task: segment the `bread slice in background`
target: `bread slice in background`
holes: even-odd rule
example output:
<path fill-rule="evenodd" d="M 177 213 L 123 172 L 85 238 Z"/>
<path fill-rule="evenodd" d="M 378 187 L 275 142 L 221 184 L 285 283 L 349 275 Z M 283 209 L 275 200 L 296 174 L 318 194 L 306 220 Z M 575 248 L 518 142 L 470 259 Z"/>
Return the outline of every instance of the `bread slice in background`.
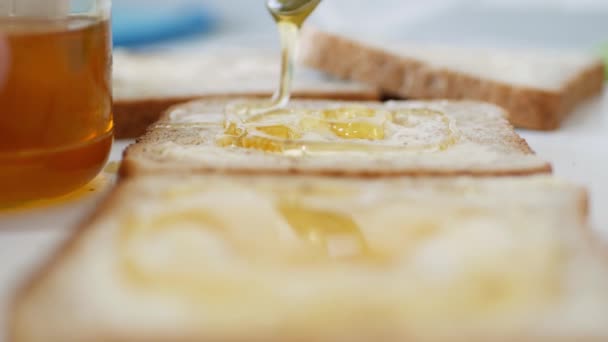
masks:
<path fill-rule="evenodd" d="M 217 172 L 256 174 L 264 173 L 283 174 L 315 174 L 339 176 L 420 176 L 431 175 L 440 176 L 463 175 L 489 176 L 500 175 L 522 175 L 551 172 L 550 165 L 533 153 L 525 141 L 517 135 L 504 116 L 504 111 L 491 104 L 463 101 L 397 101 L 385 103 L 293 100 L 282 114 L 252 123 L 263 126 L 281 125 L 294 128 L 296 133 L 303 134 L 300 138 L 282 139 L 265 134 L 252 128 L 251 132 L 262 139 L 261 144 L 297 143 L 301 141 L 333 144 L 327 151 L 302 150 L 273 152 L 252 148 L 221 146 L 218 142 L 224 135 L 225 110 L 236 103 L 246 103 L 252 99 L 234 100 L 201 100 L 174 107 L 135 144 L 126 150 L 121 170 L 123 176 L 143 174 L 186 172 L 202 173 Z M 384 139 L 371 140 L 341 138 L 333 132 L 301 128 L 310 121 L 304 112 L 343 111 L 353 113 L 370 109 L 377 116 L 333 121 L 346 125 L 372 121 L 383 128 Z M 406 113 L 397 117 L 400 124 L 381 118 L 391 113 Z M 357 148 L 349 148 L 346 144 L 356 144 Z"/>
<path fill-rule="evenodd" d="M 385 44 L 375 41 L 361 41 L 307 27 L 301 38 L 300 57 L 303 63 L 339 78 L 358 81 L 377 87 L 390 95 L 411 99 L 467 99 L 491 102 L 508 109 L 510 122 L 518 127 L 542 130 L 556 130 L 566 115 L 582 102 L 601 93 L 604 82 L 604 65 L 600 59 L 589 54 L 525 50 L 498 50 L 475 48 L 397 44 L 393 43 Z"/>
<path fill-rule="evenodd" d="M 548 177 L 490 178 L 398 178 L 379 180 L 291 177 L 145 176 L 124 180 L 91 220 L 26 285 L 13 303 L 11 327 L 12 342 L 149 341 L 431 341 L 435 342 L 494 341 L 605 341 L 608 337 L 608 268 L 585 235 L 586 199 L 583 189 Z"/>
<path fill-rule="evenodd" d="M 246 49 L 215 49 L 198 53 L 158 53 L 154 54 L 132 53 L 122 50 L 114 52 L 113 85 L 115 128 L 116 138 L 134 138 L 140 136 L 150 124 L 157 120 L 162 113 L 172 105 L 203 97 L 257 96 L 262 97 L 271 97 L 279 83 L 280 57 L 278 52 L 268 50 Z M 379 92 L 372 87 L 348 81 L 341 81 L 302 67 L 297 67 L 293 87 L 294 97 L 351 100 L 379 100 Z"/>

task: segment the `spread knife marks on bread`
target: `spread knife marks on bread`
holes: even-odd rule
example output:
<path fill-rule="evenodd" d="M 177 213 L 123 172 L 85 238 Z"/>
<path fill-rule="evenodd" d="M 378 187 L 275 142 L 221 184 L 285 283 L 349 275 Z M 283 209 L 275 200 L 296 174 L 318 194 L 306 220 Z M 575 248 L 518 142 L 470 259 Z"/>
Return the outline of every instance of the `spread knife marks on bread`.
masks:
<path fill-rule="evenodd" d="M 11 330 L 13 342 L 150 341 L 341 341 L 486 342 L 490 341 L 585 342 L 608 340 L 608 268 L 585 238 L 585 192 L 577 187 L 547 177 L 487 178 L 398 178 L 375 180 L 266 176 L 257 177 L 177 176 L 142 176 L 123 181 L 90 222 L 26 285 L 13 306 Z"/>
<path fill-rule="evenodd" d="M 280 53 L 256 49 L 220 49 L 203 53 L 189 54 L 182 53 L 142 54 L 131 53 L 120 50 L 114 53 L 113 82 L 115 133 L 118 138 L 134 138 L 140 136 L 150 124 L 157 120 L 166 109 L 173 105 L 198 98 L 224 96 L 246 96 L 271 97 L 279 80 Z M 294 81 L 294 98 L 316 98 L 346 100 L 378 100 L 380 95 L 375 88 L 349 81 L 342 81 L 303 67 L 297 67 Z"/>
<path fill-rule="evenodd" d="M 384 44 L 373 41 L 359 41 L 311 28 L 303 31 L 301 42 L 301 62 L 340 78 L 359 81 L 378 87 L 390 95 L 411 99 L 467 99 L 491 102 L 508 109 L 511 122 L 518 127 L 543 130 L 556 129 L 569 112 L 584 101 L 601 93 L 604 82 L 604 66 L 601 60 L 591 54 L 549 51 L 514 50 L 508 51 L 475 48 L 388 43 Z"/>
<path fill-rule="evenodd" d="M 442 101 L 403 101 L 376 103 L 295 100 L 285 109 L 244 119 L 230 114 L 238 111 L 239 104 L 249 100 L 237 101 L 205 100 L 188 103 L 173 108 L 134 145 L 127 149 L 121 171 L 122 176 L 156 173 L 189 172 L 199 173 L 216 172 L 255 174 L 265 173 L 282 174 L 314 174 L 340 176 L 392 176 L 411 175 L 420 176 L 477 175 L 484 176 L 507 175 L 522 175 L 550 172 L 550 165 L 534 154 L 523 139 L 517 135 L 505 118 L 504 111 L 493 105 L 474 102 Z"/>

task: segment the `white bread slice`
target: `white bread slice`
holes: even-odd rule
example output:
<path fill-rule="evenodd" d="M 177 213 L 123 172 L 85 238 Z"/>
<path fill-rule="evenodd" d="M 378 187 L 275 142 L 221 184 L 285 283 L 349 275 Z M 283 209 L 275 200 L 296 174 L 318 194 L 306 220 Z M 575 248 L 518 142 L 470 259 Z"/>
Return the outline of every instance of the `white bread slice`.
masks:
<path fill-rule="evenodd" d="M 101 209 L 27 285 L 16 299 L 12 312 L 11 337 L 13 342 L 148 341 L 389 341 L 477 342 L 500 341 L 571 342 L 606 341 L 608 337 L 608 268 L 585 237 L 586 196 L 580 188 L 546 177 L 492 178 L 399 178 L 376 180 L 288 177 L 200 177 L 190 176 L 139 177 L 123 181 Z"/>
<path fill-rule="evenodd" d="M 493 105 L 473 102 L 441 101 L 420 102 L 412 101 L 399 101 L 383 103 L 358 103 L 334 101 L 292 101 L 287 109 L 294 113 L 276 117 L 272 116 L 254 123 L 258 125 L 287 125 L 304 134 L 301 138 L 278 139 L 253 130 L 256 135 L 286 143 L 311 142 L 304 151 L 300 149 L 280 152 L 270 152 L 238 147 L 222 147 L 217 142 L 224 132 L 224 112 L 231 102 L 220 100 L 202 100 L 174 107 L 135 144 L 127 149 L 121 170 L 123 176 L 152 173 L 199 172 L 319 174 L 341 176 L 451 175 L 515 175 L 550 172 L 550 165 L 535 155 L 524 140 L 517 135 L 504 117 L 504 111 Z M 310 131 L 301 127 L 305 121 L 302 111 L 310 110 L 317 114 L 325 110 L 356 109 L 374 109 L 376 117 L 360 120 L 376 120 L 376 124 L 384 127 L 384 140 L 341 139 L 333 132 Z M 383 119 L 382 115 L 393 113 L 406 113 L 398 117 L 401 123 Z M 332 143 L 328 151 L 313 151 L 314 143 Z M 344 120 L 339 122 L 355 125 L 358 121 Z M 357 149 L 346 148 L 356 143 Z"/>
<path fill-rule="evenodd" d="M 118 138 L 134 138 L 144 133 L 147 126 L 157 120 L 166 109 L 175 104 L 198 98 L 224 96 L 248 96 L 271 97 L 279 81 L 280 61 L 278 52 L 255 49 L 218 49 L 199 53 L 167 53 L 145 54 L 130 53 L 123 50 L 114 51 L 113 86 L 115 125 L 115 133 Z M 295 98 L 317 98 L 351 100 L 379 100 L 379 92 L 372 87 L 349 81 L 337 80 L 305 67 L 298 67 L 295 71 L 293 89 Z"/>
<path fill-rule="evenodd" d="M 511 121 L 515 126 L 534 129 L 548 130 L 557 128 L 565 116 L 584 100 L 601 93 L 604 82 L 604 65 L 600 59 L 590 54 L 536 50 L 510 50 L 389 43 L 383 43 L 371 40 L 359 41 L 308 27 L 303 34 L 301 40 L 301 60 L 305 64 L 341 78 L 359 81 L 375 86 L 395 96 L 411 99 L 467 99 L 491 102 L 506 108 L 509 112 Z"/>

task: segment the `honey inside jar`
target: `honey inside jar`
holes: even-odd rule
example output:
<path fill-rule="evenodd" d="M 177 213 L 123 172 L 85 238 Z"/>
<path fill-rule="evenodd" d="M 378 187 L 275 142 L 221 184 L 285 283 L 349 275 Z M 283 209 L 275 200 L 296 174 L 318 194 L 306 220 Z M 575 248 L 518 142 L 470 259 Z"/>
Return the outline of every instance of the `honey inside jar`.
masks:
<path fill-rule="evenodd" d="M 76 16 L 65 19 L 31 19 L 19 17 L 0 17 L 0 42 L 6 47 L 0 57 L 6 66 L 6 75 L 0 75 L 0 203 L 25 201 L 55 196 L 69 192 L 87 183 L 104 167 L 112 144 L 111 88 L 110 84 L 111 46 L 110 29 L 108 20 L 82 16 Z"/>

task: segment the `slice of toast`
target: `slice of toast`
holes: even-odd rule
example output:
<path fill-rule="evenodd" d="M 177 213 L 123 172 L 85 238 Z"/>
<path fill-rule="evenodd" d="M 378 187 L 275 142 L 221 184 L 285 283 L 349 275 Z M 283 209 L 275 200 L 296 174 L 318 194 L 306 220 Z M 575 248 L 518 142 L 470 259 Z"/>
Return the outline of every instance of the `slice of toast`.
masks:
<path fill-rule="evenodd" d="M 604 65 L 600 59 L 591 55 L 544 51 L 504 51 L 487 49 L 446 47 L 356 41 L 309 27 L 303 34 L 301 40 L 301 59 L 303 63 L 341 78 L 359 81 L 378 87 L 391 95 L 411 99 L 467 99 L 491 102 L 503 107 L 509 111 L 511 122 L 518 127 L 543 130 L 557 129 L 565 116 L 584 100 L 601 93 L 604 82 Z"/>
<path fill-rule="evenodd" d="M 608 270 L 585 234 L 586 196 L 580 188 L 547 177 L 491 178 L 398 178 L 379 180 L 291 177 L 189 176 L 144 176 L 122 181 L 103 207 L 18 294 L 12 310 L 11 333 L 13 342 L 148 341 L 387 341 L 478 342 L 499 341 L 572 342 L 608 340 Z"/>
<path fill-rule="evenodd" d="M 467 174 L 484 176 L 505 175 L 519 175 L 550 172 L 550 165 L 535 155 L 524 140 L 517 135 L 504 116 L 504 111 L 494 105 L 472 102 L 442 101 L 419 102 L 413 101 L 399 101 L 383 103 L 358 103 L 334 101 L 292 101 L 288 108 L 233 125 L 225 125 L 236 104 L 249 101 L 244 99 L 239 101 L 205 100 L 188 103 L 173 108 L 136 143 L 127 149 L 121 170 L 122 176 L 156 173 L 193 172 L 197 173 L 218 172 L 256 174 L 315 174 L 339 176 L 423 176 L 427 175 L 442 176 Z"/>
<path fill-rule="evenodd" d="M 118 138 L 134 138 L 140 136 L 151 123 L 155 122 L 166 109 L 173 105 L 198 98 L 211 97 L 252 96 L 271 97 L 279 81 L 280 57 L 278 52 L 250 49 L 218 49 L 195 54 L 175 53 L 153 54 L 141 54 L 129 53 L 121 50 L 114 53 L 113 82 L 115 133 Z M 379 100 L 379 93 L 375 88 L 350 81 L 341 81 L 324 75 L 316 71 L 298 67 L 294 79 L 294 97 L 351 100 Z"/>

